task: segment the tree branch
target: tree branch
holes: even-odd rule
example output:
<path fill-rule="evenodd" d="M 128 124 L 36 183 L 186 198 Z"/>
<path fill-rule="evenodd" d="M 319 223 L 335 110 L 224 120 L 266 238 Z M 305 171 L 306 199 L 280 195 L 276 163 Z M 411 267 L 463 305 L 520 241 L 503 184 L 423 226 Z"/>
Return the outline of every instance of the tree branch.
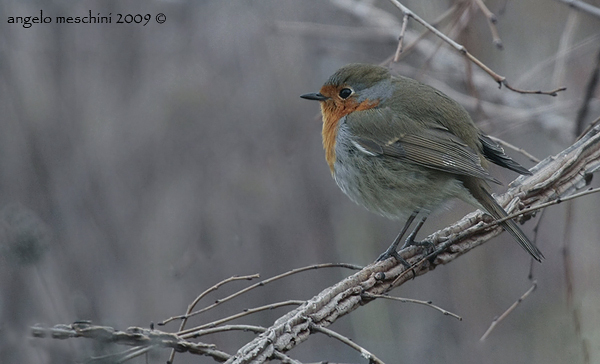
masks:
<path fill-rule="evenodd" d="M 420 258 L 421 248 L 411 247 L 404 250 L 400 253 L 413 267 L 409 269 L 392 259 L 371 264 L 355 274 L 324 290 L 301 306 L 278 319 L 272 326 L 238 351 L 236 355 L 228 360 L 228 364 L 257 363 L 264 362 L 273 356 L 275 352 L 285 352 L 307 339 L 311 332 L 311 325 L 328 326 L 340 317 L 371 301 L 363 299 L 364 292 L 374 295 L 383 294 L 411 279 L 431 271 L 438 265 L 450 263 L 460 256 L 491 239 L 502 232 L 502 227 L 492 227 L 482 230 L 484 214 L 479 210 L 466 216 L 455 224 L 432 234 L 427 238 L 438 246 L 462 233 L 462 239 L 457 240 L 431 262 Z M 510 213 L 515 212 L 525 206 L 534 206 L 569 195 L 591 182 L 591 174 L 600 169 L 600 126 L 596 126 L 572 146 L 555 156 L 546 158 L 531 170 L 533 175 L 520 177 L 511 184 L 511 188 L 497 199 Z"/>
<path fill-rule="evenodd" d="M 221 322 L 215 322 L 210 332 L 199 327 L 192 332 L 167 333 L 156 330 L 130 328 L 124 332 L 83 322 L 66 325 L 58 325 L 50 329 L 38 327 L 31 328 L 33 336 L 60 339 L 84 337 L 138 347 L 135 351 L 118 354 L 125 360 L 156 346 L 209 356 L 218 361 L 225 361 L 230 364 L 262 363 L 272 359 L 284 359 L 288 362 L 296 362 L 283 354 L 305 340 L 315 331 L 330 332 L 324 329 L 341 317 L 411 279 L 429 272 L 439 265 L 450 263 L 457 258 L 501 233 L 503 229 L 481 211 L 475 211 L 452 225 L 430 235 L 427 239 L 435 245 L 435 252 L 423 258 L 421 247 L 409 247 L 399 253 L 412 265 L 408 269 L 393 258 L 369 265 L 353 275 L 326 289 L 297 308 L 282 316 L 267 328 L 243 325 L 218 326 Z M 548 202 L 561 200 L 590 183 L 592 174 L 600 169 L 600 125 L 595 125 L 573 145 L 555 156 L 546 158 L 531 169 L 533 175 L 520 177 L 512 183 L 510 189 L 504 194 L 497 197 L 498 202 L 511 214 L 522 214 L 522 219 L 526 219 L 536 212 L 531 209 L 547 206 Z M 218 331 L 243 330 L 261 334 L 243 347 L 233 356 L 217 349 L 213 344 L 193 343 L 186 339 Z M 281 274 L 262 282 L 281 278 Z"/>

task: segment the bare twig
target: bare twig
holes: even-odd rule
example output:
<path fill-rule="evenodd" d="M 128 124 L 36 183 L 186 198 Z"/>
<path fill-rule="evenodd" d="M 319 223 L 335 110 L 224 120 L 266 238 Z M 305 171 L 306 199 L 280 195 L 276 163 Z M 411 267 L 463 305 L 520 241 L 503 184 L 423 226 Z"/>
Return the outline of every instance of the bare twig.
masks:
<path fill-rule="evenodd" d="M 171 317 L 157 324 L 160 326 L 162 326 L 174 320 L 181 319 L 180 331 L 184 329 L 185 324 L 190 316 L 190 314 L 199 301 L 209 293 L 216 290 L 223 285 L 234 281 L 243 280 L 251 280 L 255 278 L 259 278 L 261 274 L 252 274 L 254 275 L 238 276 L 233 276 L 229 278 L 225 279 L 209 288 L 196 297 L 196 298 L 188 307 L 186 314 Z"/>
<path fill-rule="evenodd" d="M 480 9 L 486 18 L 492 35 L 494 45 L 499 49 L 503 49 L 503 45 L 498 32 L 497 28 L 495 24 L 497 22 L 497 18 L 489 9 L 482 0 L 474 0 L 477 5 Z"/>
<path fill-rule="evenodd" d="M 402 56 L 406 54 L 415 47 L 417 43 L 427 36 L 431 32 L 427 29 L 426 29 L 418 35 L 412 42 L 405 47 L 403 53 L 399 55 L 397 61 L 394 56 L 394 62 L 398 62 Z M 456 12 L 459 7 L 457 3 L 454 3 L 443 13 L 431 23 L 434 27 L 445 20 Z M 389 62 L 384 62 L 384 64 L 389 63 Z"/>
<path fill-rule="evenodd" d="M 555 0 L 564 3 L 577 10 L 582 11 L 596 17 L 600 18 L 600 8 L 593 6 L 582 1 L 576 0 Z"/>
<path fill-rule="evenodd" d="M 275 351 L 273 354 L 274 359 L 276 359 L 280 360 L 282 364 L 302 364 L 302 363 L 289 357 L 286 355 L 278 351 Z"/>
<path fill-rule="evenodd" d="M 244 280 L 251 280 L 255 278 L 259 278 L 261 276 L 258 274 L 252 274 L 254 275 L 238 276 L 233 276 L 218 283 L 203 292 L 189 305 L 185 315 L 183 315 L 182 321 L 180 325 L 179 331 L 183 331 L 192 311 L 202 298 L 206 296 L 209 293 L 216 290 L 223 285 L 233 281 Z M 173 349 L 170 354 L 168 361 L 170 363 L 174 362 L 175 349 Z M 168 322 L 175 318 L 171 318 L 166 321 L 162 323 L 163 325 Z"/>
<path fill-rule="evenodd" d="M 562 198 L 558 197 L 554 200 L 534 206 L 528 207 L 530 208 L 525 208 L 517 212 L 510 214 L 503 218 L 494 221 L 489 225 L 495 225 L 507 220 L 509 220 L 518 217 L 518 216 L 527 214 L 550 206 L 559 204 L 563 202 L 569 201 L 586 195 L 600 192 L 600 188 L 589 188 L 588 190 L 584 191 Z M 485 229 L 489 226 L 484 226 Z"/>
<path fill-rule="evenodd" d="M 393 62 L 398 62 L 403 49 L 403 42 L 406 30 L 407 22 L 408 24 L 408 19 L 409 15 L 405 13 L 403 16 L 402 25 L 401 31 L 399 36 L 397 49 L 394 58 Z"/>
<path fill-rule="evenodd" d="M 178 332 L 177 334 L 183 338 L 188 338 L 195 337 L 198 331 L 219 325 L 232 320 L 259 312 L 267 310 L 271 310 L 277 308 L 292 305 L 300 305 L 306 302 L 305 301 L 293 300 L 285 301 L 262 306 L 257 307 L 250 309 L 246 309 L 242 312 L 205 324 L 192 328 Z"/>
<path fill-rule="evenodd" d="M 325 334 L 330 337 L 334 338 L 356 350 L 365 358 L 369 360 L 369 363 L 384 364 L 384 362 L 373 354 L 368 351 L 348 338 L 334 331 L 324 327 L 311 323 L 310 322 L 309 327 L 310 331 L 319 332 Z"/>
<path fill-rule="evenodd" d="M 556 96 L 558 92 L 566 90 L 564 87 L 558 88 L 551 91 L 531 90 L 526 90 L 518 89 L 512 86 L 506 81 L 506 77 L 498 75 L 486 65 L 471 54 L 467 50 L 464 46 L 459 44 L 435 28 L 403 5 L 397 0 L 388 0 L 394 5 L 400 9 L 405 15 L 407 14 L 443 40 L 454 48 L 487 73 L 501 86 L 503 85 L 507 88 L 515 92 L 523 94 L 541 94 L 553 96 Z"/>
<path fill-rule="evenodd" d="M 158 323 L 159 327 L 167 323 L 176 319 L 182 319 L 191 317 L 207 311 L 223 303 L 241 295 L 251 290 L 265 285 L 272 282 L 304 271 L 325 268 L 335 268 L 339 267 L 357 270 L 361 270 L 360 266 L 344 263 L 327 263 L 323 264 L 319 264 L 295 269 L 264 280 L 232 294 L 222 299 L 217 300 L 215 303 L 200 310 L 185 315 L 175 316 L 168 319 L 162 322 Z"/>
<path fill-rule="evenodd" d="M 450 316 L 462 321 L 462 317 L 435 305 L 430 301 L 425 301 L 407 298 L 395 297 L 387 295 L 376 295 L 366 293 L 362 295 L 367 298 L 380 298 L 393 300 L 405 303 L 412 303 L 424 305 L 432 308 L 441 312 L 442 314 Z"/>
<path fill-rule="evenodd" d="M 489 327 L 480 339 L 480 341 L 485 341 L 486 339 L 496 326 L 505 318 L 525 299 L 535 290 L 538 282 L 534 281 L 531 287 L 516 301 L 503 313 L 498 317 L 494 319 Z"/>
<path fill-rule="evenodd" d="M 221 326 L 204 329 L 201 329 L 192 333 L 184 335 L 178 335 L 181 337 L 187 339 L 191 338 L 195 338 L 220 332 L 233 331 L 243 331 L 256 333 L 260 333 L 265 332 L 266 328 L 260 326 L 252 325 L 225 325 Z"/>

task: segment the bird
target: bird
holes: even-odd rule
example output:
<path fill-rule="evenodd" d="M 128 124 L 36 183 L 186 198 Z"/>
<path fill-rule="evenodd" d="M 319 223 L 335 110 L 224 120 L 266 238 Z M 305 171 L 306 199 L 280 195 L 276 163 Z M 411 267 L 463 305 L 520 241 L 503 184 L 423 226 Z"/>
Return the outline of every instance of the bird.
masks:
<path fill-rule="evenodd" d="M 300 98 L 319 101 L 323 120 L 322 139 L 326 160 L 336 184 L 351 200 L 370 211 L 388 218 L 407 221 L 401 232 L 387 250 L 379 256 L 378 261 L 393 257 L 404 262 L 397 250 L 399 243 L 413 221 L 419 216 L 415 227 L 402 247 L 419 244 L 413 239 L 429 215 L 452 199 L 457 198 L 485 211 L 497 220 L 508 216 L 491 194 L 489 182 L 502 184 L 485 169 L 488 161 L 523 175 L 530 175 L 531 172 L 506 155 L 502 147 L 485 134 L 475 125 L 468 112 L 457 102 L 435 88 L 410 78 L 392 74 L 388 68 L 369 64 L 352 63 L 334 72 L 317 93 L 302 94 Z M 544 260 L 542 252 L 534 245 L 513 220 L 504 220 L 499 223 L 537 262 Z"/>

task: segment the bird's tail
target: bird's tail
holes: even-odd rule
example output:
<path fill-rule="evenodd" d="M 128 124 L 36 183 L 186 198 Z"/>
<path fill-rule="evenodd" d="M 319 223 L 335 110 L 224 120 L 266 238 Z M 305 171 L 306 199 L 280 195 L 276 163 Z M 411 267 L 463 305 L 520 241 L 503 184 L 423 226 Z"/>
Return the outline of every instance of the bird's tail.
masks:
<path fill-rule="evenodd" d="M 462 182 L 479 202 L 494 218 L 499 219 L 506 217 L 507 215 L 506 211 L 501 207 L 487 190 L 480 180 L 468 179 Z M 500 224 L 519 244 L 526 251 L 537 261 L 541 262 L 544 257 L 541 251 L 532 243 L 515 222 L 515 221 L 511 219 L 501 222 Z"/>

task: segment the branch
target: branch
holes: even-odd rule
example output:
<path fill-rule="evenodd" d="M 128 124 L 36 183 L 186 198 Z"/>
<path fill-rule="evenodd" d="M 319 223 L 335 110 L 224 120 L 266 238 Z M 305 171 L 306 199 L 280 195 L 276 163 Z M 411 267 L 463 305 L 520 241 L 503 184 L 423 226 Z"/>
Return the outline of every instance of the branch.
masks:
<path fill-rule="evenodd" d="M 493 320 L 489 327 L 484 334 L 480 339 L 480 341 L 485 341 L 486 339 L 496 326 L 498 324 L 505 318 L 525 299 L 537 288 L 537 282 L 534 281 L 531 287 L 501 315 Z"/>
<path fill-rule="evenodd" d="M 559 92 L 567 89 L 563 87 L 548 91 L 534 90 L 524 90 L 516 88 L 509 84 L 504 76 L 499 75 L 481 61 L 475 57 L 462 45 L 456 42 L 396 0 L 388 0 L 404 14 L 400 23 L 387 12 L 375 7 L 356 0 L 330 0 L 332 4 L 358 17 L 371 27 L 377 27 L 383 31 L 387 28 L 389 36 L 398 39 L 399 43 L 395 53 L 391 60 L 396 59 L 403 46 L 402 44 L 409 32 L 406 29 L 406 18 L 412 18 L 449 45 L 493 78 L 500 86 L 504 85 L 508 89 L 521 94 L 541 94 L 555 96 Z M 487 18 L 488 13 L 484 12 Z"/>
<path fill-rule="evenodd" d="M 596 17 L 600 18 L 600 8 L 593 6 L 582 1 L 574 0 L 555 0 L 561 2 L 577 10 L 582 11 Z"/>
<path fill-rule="evenodd" d="M 371 353 L 348 338 L 334 331 L 311 323 L 310 326 L 311 331 L 320 332 L 338 340 L 343 343 L 360 352 L 363 357 L 369 360 L 369 363 L 378 364 L 384 364 L 384 362 L 373 354 Z"/>
<path fill-rule="evenodd" d="M 515 88 L 508 84 L 506 77 L 499 75 L 478 59 L 468 52 L 468 50 L 462 45 L 456 42 L 441 32 L 421 18 L 399 2 L 398 0 L 389 0 L 390 2 L 401 10 L 405 17 L 411 17 L 421 24 L 434 34 L 454 48 L 488 74 L 501 86 L 503 85 L 507 88 L 515 92 L 523 94 L 543 94 L 553 96 L 557 96 L 557 92 L 566 90 L 565 86 L 550 91 L 532 90 L 523 90 Z"/>
<path fill-rule="evenodd" d="M 194 343 L 182 339 L 175 334 L 154 330 L 145 329 L 137 327 L 131 327 L 124 331 L 120 331 L 108 326 L 98 326 L 87 323 L 79 322 L 69 325 L 57 325 L 52 328 L 32 327 L 32 336 L 42 338 L 49 336 L 55 339 L 66 339 L 80 337 L 93 339 L 104 342 L 114 342 L 120 344 L 146 348 L 156 346 L 167 348 L 171 348 L 179 352 L 189 352 L 195 354 L 210 356 L 216 360 L 221 362 L 228 359 L 231 355 L 215 349 L 215 345 L 202 343 Z"/>
<path fill-rule="evenodd" d="M 316 331 L 330 333 L 326 328 L 341 317 L 412 279 L 429 272 L 439 265 L 447 264 L 504 231 L 495 221 L 486 224 L 486 214 L 477 210 L 450 226 L 432 234 L 426 239 L 435 245 L 434 253 L 423 257 L 423 247 L 410 247 L 399 252 L 411 266 L 407 268 L 393 258 L 372 264 L 320 293 L 278 319 L 268 328 L 244 325 L 217 326 L 237 316 L 230 317 L 178 333 L 168 333 L 134 327 L 122 332 L 109 327 L 93 326 L 87 322 L 78 322 L 71 325 L 58 325 L 50 329 L 35 327 L 31 329 L 34 337 L 51 337 L 57 339 L 82 337 L 136 347 L 114 356 L 121 362 L 137 356 L 153 347 L 163 347 L 212 357 L 215 361 L 225 361 L 230 364 L 253 363 L 263 363 L 274 358 L 293 363 L 298 363 L 283 354 L 305 340 Z M 504 194 L 497 197 L 498 202 L 513 216 L 522 215 L 524 219 L 529 217 L 538 209 L 575 197 L 574 192 L 589 184 L 593 173 L 600 170 L 600 125 L 595 125 L 574 144 L 556 156 L 546 158 L 530 170 L 534 175 L 520 177 L 511 184 L 511 188 Z M 242 348 L 233 356 L 217 349 L 213 344 L 195 343 L 186 340 L 215 332 L 232 330 L 243 330 L 261 334 Z M 250 286 L 217 302 L 221 302 L 282 277 L 309 269 L 338 266 L 356 268 L 355 266 L 342 264 L 323 264 L 293 270 Z M 277 304 L 272 304 L 252 310 L 252 312 L 272 307 Z M 212 287 L 208 292 L 230 280 L 226 280 Z M 300 304 L 295 301 L 287 301 L 279 304 Z M 591 190 L 579 194 L 579 196 L 597 191 Z"/>
<path fill-rule="evenodd" d="M 492 227 L 482 230 L 484 214 L 479 210 L 466 216 L 455 224 L 430 235 L 427 239 L 438 247 L 453 239 L 452 244 L 432 261 L 419 257 L 423 250 L 418 247 L 409 247 L 399 253 L 413 266 L 407 269 L 393 258 L 372 264 L 335 285 L 324 290 L 301 306 L 278 319 L 272 326 L 238 351 L 227 363 L 262 363 L 273 357 L 275 352 L 286 352 L 307 339 L 311 333 L 311 325 L 327 327 L 339 318 L 370 302 L 363 299 L 365 292 L 372 295 L 383 294 L 413 278 L 429 272 L 439 265 L 449 263 L 502 232 L 502 227 Z M 523 206 L 536 206 L 571 194 L 589 183 L 593 172 L 600 170 L 600 126 L 596 126 L 573 145 L 557 155 L 545 159 L 532 169 L 533 175 L 520 177 L 512 183 L 512 188 L 496 199 L 511 213 L 516 212 Z"/>

